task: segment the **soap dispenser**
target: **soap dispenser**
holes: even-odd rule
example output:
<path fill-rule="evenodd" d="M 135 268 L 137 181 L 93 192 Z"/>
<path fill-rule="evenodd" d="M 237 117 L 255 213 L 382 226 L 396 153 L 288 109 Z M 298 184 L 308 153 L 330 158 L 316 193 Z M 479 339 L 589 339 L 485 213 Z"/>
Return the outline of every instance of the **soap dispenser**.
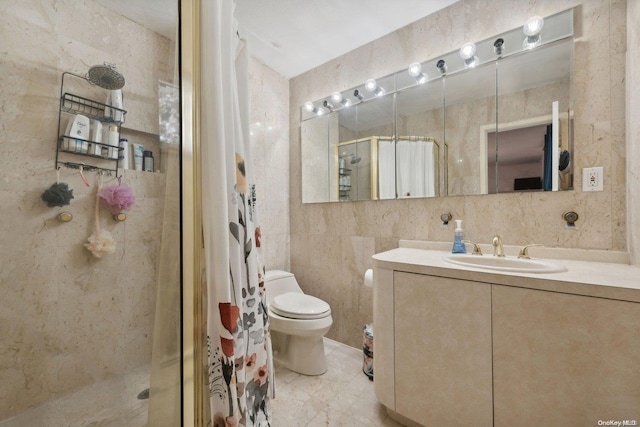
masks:
<path fill-rule="evenodd" d="M 456 225 L 454 241 L 452 249 L 452 253 L 466 253 L 466 248 L 463 242 L 464 237 L 464 233 L 462 227 L 462 220 L 455 220 Z"/>

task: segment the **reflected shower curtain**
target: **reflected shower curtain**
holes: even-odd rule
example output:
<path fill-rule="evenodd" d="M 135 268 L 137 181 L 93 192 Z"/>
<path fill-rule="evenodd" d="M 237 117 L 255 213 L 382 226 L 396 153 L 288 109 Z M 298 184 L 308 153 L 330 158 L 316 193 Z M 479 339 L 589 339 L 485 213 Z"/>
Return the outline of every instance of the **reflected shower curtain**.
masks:
<path fill-rule="evenodd" d="M 379 199 L 396 199 L 395 166 L 396 159 L 395 154 L 395 142 L 392 140 L 378 140 L 378 177 Z"/>
<path fill-rule="evenodd" d="M 231 0 L 201 1 L 201 76 L 202 84 L 201 103 L 202 191 L 204 248 L 208 302 L 207 307 L 208 369 L 211 413 L 213 426 L 270 426 L 270 400 L 272 396 L 273 374 L 268 318 L 265 308 L 263 267 L 259 265 L 260 229 L 256 226 L 255 197 L 249 142 L 248 57 L 245 45 L 238 37 L 234 15 L 235 3 Z"/>
<path fill-rule="evenodd" d="M 397 158 L 396 179 L 397 192 L 399 198 L 419 197 L 431 197 L 435 196 L 436 171 L 437 169 L 436 163 L 435 146 L 434 142 L 421 140 L 399 140 L 396 149 L 396 160 Z"/>

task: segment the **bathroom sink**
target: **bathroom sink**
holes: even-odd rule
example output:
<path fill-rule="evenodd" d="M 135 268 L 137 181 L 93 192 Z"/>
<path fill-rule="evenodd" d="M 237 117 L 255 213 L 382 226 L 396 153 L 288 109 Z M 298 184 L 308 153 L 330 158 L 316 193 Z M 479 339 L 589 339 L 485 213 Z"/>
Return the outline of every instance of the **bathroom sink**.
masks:
<path fill-rule="evenodd" d="M 508 272 L 535 273 L 554 273 L 567 271 L 565 266 L 542 260 L 537 259 L 535 260 L 522 258 L 508 257 L 498 257 L 494 256 L 462 254 L 453 254 L 442 258 L 449 263 L 475 268 Z"/>

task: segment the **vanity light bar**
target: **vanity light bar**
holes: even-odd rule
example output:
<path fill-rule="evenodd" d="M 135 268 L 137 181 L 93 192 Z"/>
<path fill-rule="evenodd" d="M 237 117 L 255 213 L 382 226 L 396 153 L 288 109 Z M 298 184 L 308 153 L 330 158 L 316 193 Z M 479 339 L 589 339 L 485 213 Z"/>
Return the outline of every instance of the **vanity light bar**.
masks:
<path fill-rule="evenodd" d="M 353 93 L 354 100 L 344 97 L 341 92 L 337 91 L 332 93 L 330 101 L 324 99 L 322 107 L 317 107 L 311 102 L 304 103 L 304 109 L 309 112 L 321 115 L 327 111 L 331 112 L 337 109 L 351 106 L 355 102 L 365 100 L 361 90 L 355 89 Z M 529 18 L 523 26 L 523 32 L 526 36 L 522 44 L 524 49 L 532 49 L 542 44 L 541 32 L 544 25 L 544 18 L 536 15 Z M 473 68 L 480 63 L 480 58 L 476 56 L 477 48 L 476 43 L 470 42 L 464 44 L 459 50 L 459 55 L 463 60 L 465 68 Z M 415 79 L 417 84 L 425 84 L 428 80 L 428 75 L 422 71 L 422 64 L 418 62 L 412 62 L 407 69 L 408 74 Z M 367 91 L 372 92 L 374 96 L 379 97 L 386 94 L 385 88 L 379 86 L 375 79 L 369 79 L 365 82 L 364 87 Z M 497 58 L 503 57 L 505 46 L 505 39 L 498 37 L 493 43 L 493 50 Z M 439 59 L 436 64 L 436 68 L 444 76 L 448 70 L 447 62 L 443 59 Z M 555 14 L 550 22 L 555 22 Z M 459 70 L 454 66 L 454 72 Z"/>
<path fill-rule="evenodd" d="M 343 97 L 340 92 L 336 91 L 337 92 L 332 93 L 331 102 L 328 100 L 324 100 L 321 107 L 316 107 L 314 103 L 310 101 L 304 103 L 303 106 L 304 111 L 320 116 L 328 112 L 332 112 L 337 109 L 345 107 L 349 107 L 354 104 L 351 99 Z M 362 100 L 362 96 L 356 93 L 354 96 L 359 97 L 358 99 Z"/>
<path fill-rule="evenodd" d="M 526 37 L 523 42 L 523 48 L 528 49 L 532 49 L 540 45 L 541 41 L 540 33 L 544 24 L 544 19 L 539 16 L 534 16 L 529 18 L 523 27 L 523 31 Z"/>
<path fill-rule="evenodd" d="M 383 96 L 386 92 L 386 91 L 383 87 L 379 87 L 375 79 L 368 79 L 365 83 L 365 89 L 369 91 L 374 93 L 375 96 Z"/>
<path fill-rule="evenodd" d="M 313 113 L 319 116 L 324 114 L 325 110 L 322 108 L 318 108 L 313 104 L 314 103 L 309 101 L 304 104 L 303 108 L 308 112 Z"/>
<path fill-rule="evenodd" d="M 409 67 L 407 71 L 410 76 L 415 78 L 416 82 L 419 84 L 423 84 L 428 80 L 428 76 L 424 73 L 422 71 L 422 67 L 420 63 L 418 62 L 413 62 Z"/>
<path fill-rule="evenodd" d="M 352 105 L 352 101 L 348 98 L 344 98 L 340 92 L 336 91 L 335 93 L 334 91 L 331 97 L 334 102 L 340 104 L 344 107 L 348 107 Z"/>
<path fill-rule="evenodd" d="M 464 60 L 465 66 L 467 68 L 472 68 L 476 66 L 478 62 L 478 58 L 475 54 L 477 49 L 475 43 L 470 42 L 463 45 L 460 49 L 459 53 L 460 57 Z"/>
<path fill-rule="evenodd" d="M 333 111 L 335 107 L 326 100 L 323 103 L 323 107 L 329 111 L 330 112 L 332 112 Z"/>
<path fill-rule="evenodd" d="M 315 108 L 313 103 L 309 101 L 307 102 L 305 102 L 304 107 L 305 110 L 309 112 L 313 112 Z"/>
<path fill-rule="evenodd" d="M 502 56 L 504 48 L 504 40 L 503 38 L 500 38 L 496 39 L 493 46 L 494 46 L 494 51 L 498 57 Z"/>

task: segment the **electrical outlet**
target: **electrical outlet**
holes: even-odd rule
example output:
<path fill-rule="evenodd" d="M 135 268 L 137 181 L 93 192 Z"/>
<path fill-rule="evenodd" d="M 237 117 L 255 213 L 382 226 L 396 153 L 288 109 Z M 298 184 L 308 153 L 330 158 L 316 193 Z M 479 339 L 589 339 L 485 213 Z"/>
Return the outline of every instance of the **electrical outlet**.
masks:
<path fill-rule="evenodd" d="M 591 168 L 583 168 L 583 185 L 582 191 L 603 191 L 603 167 L 593 167 Z"/>

